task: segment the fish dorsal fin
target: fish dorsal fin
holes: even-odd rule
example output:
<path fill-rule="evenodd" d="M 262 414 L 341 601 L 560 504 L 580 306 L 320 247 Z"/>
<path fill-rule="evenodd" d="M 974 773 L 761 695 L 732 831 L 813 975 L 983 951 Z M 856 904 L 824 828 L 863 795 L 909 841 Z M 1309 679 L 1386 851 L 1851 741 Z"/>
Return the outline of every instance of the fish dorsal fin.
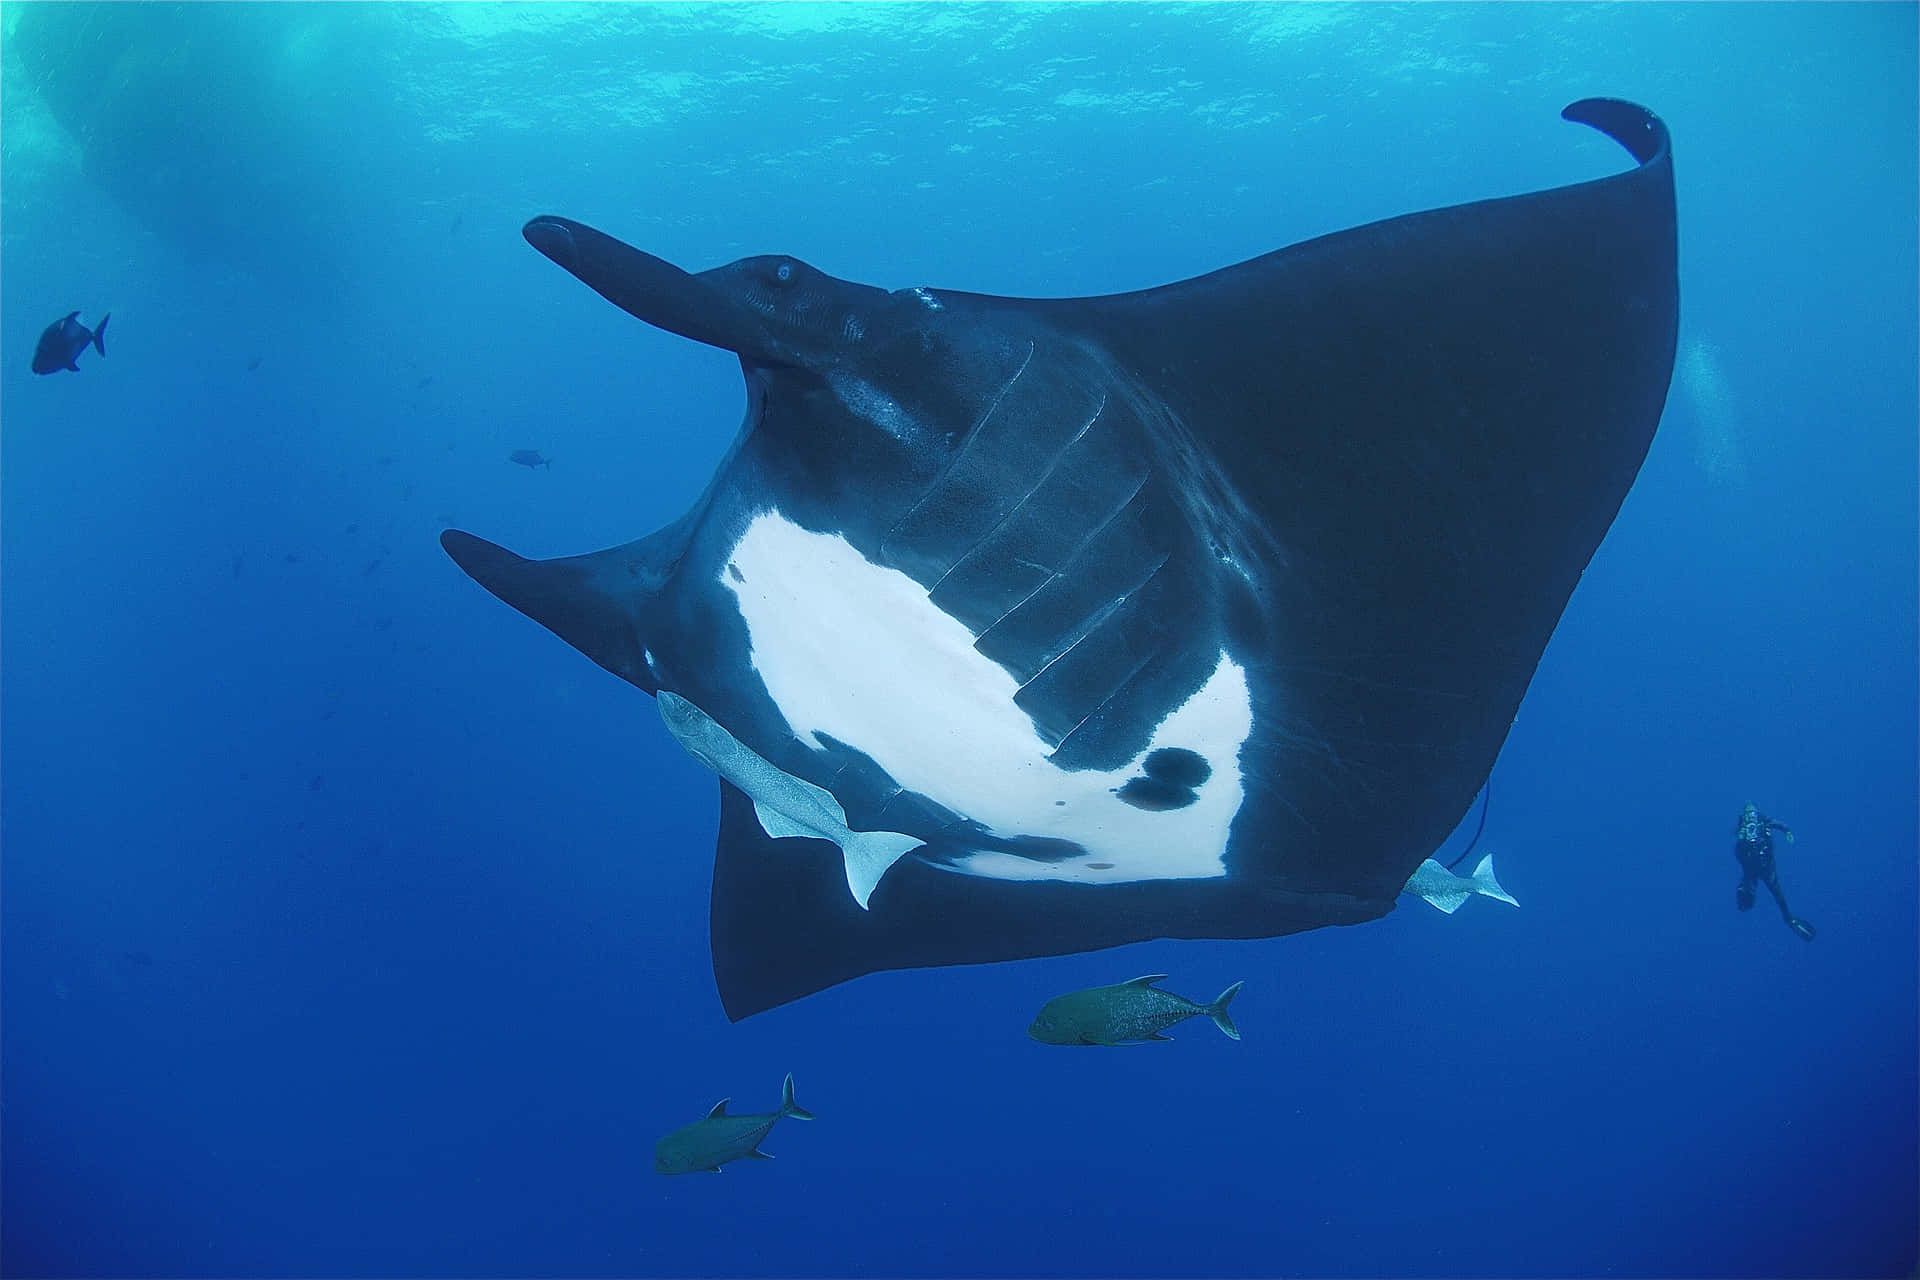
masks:
<path fill-rule="evenodd" d="M 706 1118 L 710 1119 L 726 1117 L 727 1113 L 726 1109 L 730 1099 L 723 1098 L 713 1106 Z"/>
<path fill-rule="evenodd" d="M 1168 975 L 1163 973 L 1145 975 L 1128 981 L 1120 985 L 1132 987 L 1151 987 L 1154 983 L 1164 980 Z"/>
<path fill-rule="evenodd" d="M 70 312 L 65 318 L 65 322 L 72 322 L 76 320 L 79 313 L 77 309 L 76 311 Z"/>

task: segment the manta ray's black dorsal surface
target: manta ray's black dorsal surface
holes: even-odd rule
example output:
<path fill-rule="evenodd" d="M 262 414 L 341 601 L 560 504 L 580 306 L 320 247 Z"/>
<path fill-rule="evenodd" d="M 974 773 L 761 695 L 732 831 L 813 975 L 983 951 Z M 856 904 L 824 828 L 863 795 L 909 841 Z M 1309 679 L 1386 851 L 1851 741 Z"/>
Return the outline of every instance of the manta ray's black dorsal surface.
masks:
<path fill-rule="evenodd" d="M 1667 130 L 1642 107 L 1595 98 L 1563 113 L 1623 143 L 1636 167 L 1570 187 L 1409 215 L 1321 238 L 1164 288 L 1088 299 L 1036 300 L 850 284 L 785 257 L 757 257 L 693 275 L 576 222 L 543 216 L 524 230 L 533 246 L 636 318 L 739 354 L 748 389 L 746 423 L 704 495 L 667 529 L 600 553 L 537 563 L 455 530 L 442 544 L 480 584 L 651 695 L 670 734 L 722 778 L 711 914 L 715 970 L 726 1011 L 736 1019 L 868 972 L 1060 954 L 1155 938 L 1261 937 L 1377 918 L 1465 812 L 1493 762 L 1564 606 L 1629 490 L 1657 428 L 1674 357 L 1677 311 L 1675 213 Z"/>

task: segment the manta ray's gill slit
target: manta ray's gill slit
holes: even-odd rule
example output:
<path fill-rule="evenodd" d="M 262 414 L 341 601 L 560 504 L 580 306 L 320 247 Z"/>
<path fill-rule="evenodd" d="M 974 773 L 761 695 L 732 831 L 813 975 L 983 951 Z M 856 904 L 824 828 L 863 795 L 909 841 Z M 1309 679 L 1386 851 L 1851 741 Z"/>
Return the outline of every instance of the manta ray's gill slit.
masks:
<path fill-rule="evenodd" d="M 1075 634 L 1028 679 L 1021 684 L 1024 689 L 1043 677 L 1058 663 L 1068 658 L 1086 639 L 1107 622 L 1143 588 L 1154 579 L 1169 557 L 1163 554 L 1157 563 L 1153 564 L 1137 584 L 1112 597 L 1087 616 Z"/>
<path fill-rule="evenodd" d="M 1074 723 L 1058 740 L 1049 758 L 1058 760 L 1069 750 L 1069 746 L 1076 734 L 1125 691 L 1128 686 L 1160 654 L 1156 651 L 1139 656 L 1114 683 L 1113 689 Z M 1125 800 L 1124 787 L 1116 790 Z M 1133 783 L 1130 778 L 1126 785 Z"/>
<path fill-rule="evenodd" d="M 1020 364 L 997 390 L 992 401 L 961 438 L 960 445 L 934 477 L 926 493 L 896 523 L 888 538 L 911 524 L 931 504 L 940 496 L 947 483 L 949 476 L 965 457 L 978 438 L 980 430 L 991 419 L 1008 392 L 1027 370 L 1037 349 L 1037 343 L 1029 339 L 1028 349 Z"/>
<path fill-rule="evenodd" d="M 969 440 L 977 435 L 994 416 L 1009 393 L 1025 374 L 1031 365 L 1038 348 L 1037 342 L 1029 338 L 1028 349 L 1019 366 L 1000 388 L 994 398 L 969 433 Z"/>
<path fill-rule="evenodd" d="M 1130 498 L 1086 538 L 1063 569 L 1014 610 L 981 635 L 975 646 L 1013 671 L 1020 684 L 1028 683 L 1105 619 L 1121 602 L 1151 579 L 1171 555 L 1153 544 L 1146 523 L 1152 500 L 1144 475 Z"/>
<path fill-rule="evenodd" d="M 958 561 L 929 588 L 929 596 L 936 595 L 954 573 L 965 565 L 1024 513 L 1037 494 L 1052 480 L 1072 451 L 1092 429 L 1107 407 L 1108 397 L 1103 393 L 1099 404 L 1078 430 L 1053 453 L 1031 485 L 1018 495 L 1011 506 L 982 536 L 968 556 Z M 1060 565 L 1034 561 L 1035 567 L 1047 569 L 1050 574 L 1058 572 Z M 1044 578 L 1021 596 L 1022 601 L 1046 584 Z M 1054 522 L 1042 521 L 1042 528 L 1051 528 Z M 1062 565 L 1070 556 L 1061 558 Z"/>
<path fill-rule="evenodd" d="M 1131 431 L 1113 417 L 1110 400 L 1097 414 L 1090 412 L 1073 439 L 1055 456 L 1038 486 L 1026 492 L 1005 518 L 964 553 L 930 595 L 937 605 L 966 624 L 985 642 L 976 646 L 1024 680 L 1039 666 L 1057 631 L 1094 606 L 1103 589 L 1120 590 L 1126 583 L 1106 581 L 1110 574 L 1091 559 L 1078 561 L 1079 580 L 1066 580 L 1088 544 L 1139 491 L 1152 468 Z M 1032 610 L 1010 623 L 1015 610 Z"/>
<path fill-rule="evenodd" d="M 956 450 L 921 497 L 890 529 L 882 546 L 886 561 L 926 583 L 934 584 L 993 535 L 993 530 L 1017 512 L 1034 477 L 1047 477 L 1058 464 L 1061 452 L 1097 413 L 1100 389 L 1087 381 L 1079 363 L 1043 353 L 1028 358 L 1024 372 L 1001 386 L 994 405 Z M 1036 529 L 1055 539 L 1046 522 L 1028 521 Z M 1088 432 L 1087 439 L 1098 440 L 1103 433 Z"/>
<path fill-rule="evenodd" d="M 1172 593 L 1168 579 L 1159 573 L 1164 561 L 1139 586 L 1111 602 L 1077 640 L 1022 686 L 1015 698 L 1054 744 L 1052 758 L 1064 760 L 1072 757 L 1063 754 L 1069 740 L 1165 650 L 1169 640 L 1165 617 Z"/>

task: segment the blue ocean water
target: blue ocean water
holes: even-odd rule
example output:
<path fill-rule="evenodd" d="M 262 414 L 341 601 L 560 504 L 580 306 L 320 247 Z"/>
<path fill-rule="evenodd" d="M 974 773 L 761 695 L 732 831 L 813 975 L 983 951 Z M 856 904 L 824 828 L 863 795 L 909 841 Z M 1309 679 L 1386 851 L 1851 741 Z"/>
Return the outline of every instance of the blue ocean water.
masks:
<path fill-rule="evenodd" d="M 1920 1236 L 1916 760 L 1916 10 L 1912 5 L 1518 6 L 6 6 L 0 10 L 0 281 L 0 1270 L 10 1275 L 1912 1275 Z M 1496 767 L 1484 837 L 1520 910 L 1478 899 L 1450 918 L 1408 899 L 1384 921 L 1261 942 L 1165 943 L 1017 964 L 874 975 L 730 1026 L 714 994 L 705 935 L 714 785 L 666 736 L 646 699 L 477 589 L 435 544 L 450 524 L 539 556 L 623 543 L 678 516 L 704 485 L 740 420 L 733 358 L 628 320 L 526 247 L 518 227 L 542 211 L 588 220 L 689 268 L 784 251 L 848 279 L 1033 296 L 1142 288 L 1391 214 L 1583 180 L 1625 167 L 1617 146 L 1556 116 L 1595 93 L 1645 102 L 1673 128 L 1680 205 L 1682 346 L 1664 423 L 1635 489 L 1570 604 Z M 1239 1044 L 1190 1022 L 1171 1045 L 1074 1053 L 1021 1034 L 1047 996 L 1161 970 L 1199 999 L 1241 979 Z M 777 1125 L 760 1161 L 708 1178 L 657 1177 L 652 1143 L 729 1095 L 737 1110 L 772 1110 L 787 1071 L 815 1122 Z M 1768 908 L 1736 913 L 1730 827 L 1748 799 L 1794 827 L 1781 879 L 1819 938 L 1805 945 Z M 76 374 L 31 375 L 39 330 L 71 309 L 113 325 Z"/>

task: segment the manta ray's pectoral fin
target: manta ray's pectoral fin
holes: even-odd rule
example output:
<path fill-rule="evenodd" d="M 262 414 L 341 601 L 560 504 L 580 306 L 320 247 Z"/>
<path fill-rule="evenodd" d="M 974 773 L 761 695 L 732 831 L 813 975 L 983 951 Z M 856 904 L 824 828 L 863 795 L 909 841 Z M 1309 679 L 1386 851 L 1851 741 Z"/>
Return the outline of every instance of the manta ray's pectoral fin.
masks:
<path fill-rule="evenodd" d="M 463 531 L 448 529 L 441 534 L 441 546 L 460 568 L 498 598 L 545 627 L 609 671 L 648 692 L 656 692 L 657 684 L 647 662 L 645 628 L 652 604 L 684 541 L 684 520 L 637 541 L 600 552 L 548 560 L 531 560 Z"/>

